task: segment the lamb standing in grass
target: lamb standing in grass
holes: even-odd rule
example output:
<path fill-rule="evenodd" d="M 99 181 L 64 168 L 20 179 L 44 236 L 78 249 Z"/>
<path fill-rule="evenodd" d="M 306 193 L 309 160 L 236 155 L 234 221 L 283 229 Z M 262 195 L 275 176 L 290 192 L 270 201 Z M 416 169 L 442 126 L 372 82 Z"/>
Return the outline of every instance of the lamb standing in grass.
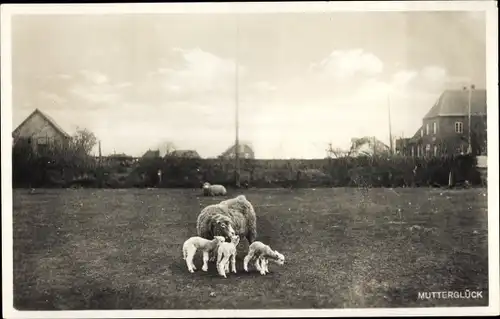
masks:
<path fill-rule="evenodd" d="M 222 185 L 210 185 L 210 183 L 206 182 L 203 185 L 203 195 L 206 196 L 223 196 L 227 194 L 226 188 Z"/>
<path fill-rule="evenodd" d="M 236 248 L 239 243 L 240 238 L 237 234 L 231 238 L 231 243 L 226 242 L 222 243 L 218 246 L 217 255 L 217 265 L 218 273 L 226 279 L 226 272 L 229 272 L 229 267 L 231 263 L 231 269 L 233 273 L 236 273 Z"/>
<path fill-rule="evenodd" d="M 210 240 L 198 236 L 194 236 L 186 240 L 183 245 L 183 258 L 185 259 L 189 272 L 193 273 L 196 269 L 193 260 L 195 254 L 198 249 L 202 250 L 203 254 L 203 263 L 202 270 L 206 272 L 208 269 L 208 262 L 210 254 L 214 251 L 216 251 L 220 243 L 223 243 L 226 239 L 222 236 L 215 236 L 214 239 Z"/>
<path fill-rule="evenodd" d="M 250 261 L 255 260 L 254 265 L 261 275 L 264 275 L 269 272 L 268 267 L 269 260 L 278 265 L 283 265 L 285 261 L 284 255 L 280 253 L 276 250 L 272 250 L 270 246 L 266 245 L 259 241 L 255 241 L 249 246 L 249 250 L 247 255 L 244 259 L 243 267 L 246 272 L 248 272 L 248 265 Z"/>

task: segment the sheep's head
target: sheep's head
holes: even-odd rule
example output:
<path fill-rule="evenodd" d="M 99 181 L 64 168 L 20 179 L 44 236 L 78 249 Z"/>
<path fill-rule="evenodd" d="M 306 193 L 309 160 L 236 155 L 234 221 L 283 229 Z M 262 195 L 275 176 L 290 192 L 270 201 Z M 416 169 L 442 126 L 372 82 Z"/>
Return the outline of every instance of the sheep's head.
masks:
<path fill-rule="evenodd" d="M 239 244 L 240 240 L 240 236 L 236 235 L 235 235 L 231 237 L 231 243 L 233 243 L 236 247 Z"/>
<path fill-rule="evenodd" d="M 272 259 L 271 257 L 270 260 L 276 264 L 277 264 L 281 266 L 285 263 L 285 259 L 284 255 L 275 250 L 274 253 L 275 253 Z"/>
<path fill-rule="evenodd" d="M 217 244 L 221 244 L 221 243 L 225 242 L 225 237 L 221 236 L 214 236 L 214 240 Z"/>
<path fill-rule="evenodd" d="M 236 235 L 236 233 L 230 222 L 227 220 L 218 220 L 215 224 L 213 230 L 213 234 L 219 236 L 223 236 L 227 242 L 231 242 L 231 238 Z"/>
<path fill-rule="evenodd" d="M 206 182 L 202 185 L 203 190 L 204 189 L 206 189 L 210 188 L 210 183 Z"/>

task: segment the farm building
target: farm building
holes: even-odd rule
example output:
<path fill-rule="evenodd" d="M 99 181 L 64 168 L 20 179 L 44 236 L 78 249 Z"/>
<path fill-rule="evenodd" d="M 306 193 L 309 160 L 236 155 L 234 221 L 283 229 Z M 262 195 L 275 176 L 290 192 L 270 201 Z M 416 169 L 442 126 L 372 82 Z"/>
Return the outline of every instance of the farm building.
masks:
<path fill-rule="evenodd" d="M 12 132 L 13 142 L 16 143 L 20 140 L 25 140 L 31 145 L 35 151 L 40 152 L 53 146 L 65 146 L 69 144 L 71 136 L 67 133 L 49 116 L 38 109 L 36 109 Z"/>
<path fill-rule="evenodd" d="M 436 156 L 448 154 L 466 153 L 468 148 L 469 122 L 468 116 L 469 112 L 469 90 L 446 90 L 438 99 L 434 105 L 423 118 L 422 125 L 414 135 L 410 138 L 400 139 L 396 140 L 396 152 L 406 156 L 428 156 L 432 155 Z M 487 133 L 486 129 L 487 119 L 486 90 L 473 89 L 470 93 L 470 101 L 471 123 L 470 128 L 472 153 L 476 155 L 485 155 L 487 148 Z"/>

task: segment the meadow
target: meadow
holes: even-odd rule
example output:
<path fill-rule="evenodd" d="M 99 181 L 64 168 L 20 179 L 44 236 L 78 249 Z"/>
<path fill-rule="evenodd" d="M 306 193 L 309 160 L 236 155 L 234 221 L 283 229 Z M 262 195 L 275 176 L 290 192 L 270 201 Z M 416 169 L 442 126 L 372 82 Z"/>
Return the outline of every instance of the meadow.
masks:
<path fill-rule="evenodd" d="M 332 308 L 471 306 L 488 306 L 487 191 L 483 188 L 456 190 L 425 188 L 379 188 L 369 189 L 347 188 L 324 188 L 320 189 L 253 189 L 232 191 L 224 198 L 200 197 L 200 190 L 182 189 L 37 189 L 33 192 L 25 189 L 14 189 L 13 225 L 14 239 L 14 307 L 21 310 L 146 309 L 236 309 Z M 257 211 L 258 239 L 285 254 L 286 262 L 282 267 L 270 264 L 270 274 L 263 276 L 254 271 L 247 273 L 242 270 L 242 260 L 248 249 L 244 239 L 240 244 L 237 265 L 238 272 L 225 279 L 218 276 L 212 264 L 207 273 L 200 271 L 190 275 L 182 258 L 181 248 L 183 241 L 196 234 L 196 219 L 202 207 L 241 193 L 245 194 Z M 461 291 L 483 291 L 483 299 L 448 299 L 418 300 L 418 292 Z M 196 257 L 194 262 L 201 267 L 201 257 Z"/>

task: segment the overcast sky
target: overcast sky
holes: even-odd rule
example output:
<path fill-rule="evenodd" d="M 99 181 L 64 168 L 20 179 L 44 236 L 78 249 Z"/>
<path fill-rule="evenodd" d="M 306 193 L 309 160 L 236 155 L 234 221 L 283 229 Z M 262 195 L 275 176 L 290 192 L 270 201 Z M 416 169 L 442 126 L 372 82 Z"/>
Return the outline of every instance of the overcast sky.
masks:
<path fill-rule="evenodd" d="M 422 119 L 444 88 L 460 88 L 468 77 L 479 88 L 486 88 L 485 18 L 483 13 L 410 12 L 359 13 L 216 15 L 173 14 L 86 16 L 17 16 L 12 18 L 13 123 L 14 128 L 37 107 L 46 112 L 71 134 L 78 127 L 90 128 L 101 140 L 104 155 L 115 152 L 141 156 L 146 150 L 171 141 L 180 149 L 195 149 L 204 157 L 217 156 L 234 142 L 235 67 L 238 20 L 240 133 L 241 139 L 251 143 L 258 158 L 322 158 L 329 142 L 338 147 L 348 147 L 351 137 L 375 136 L 388 144 L 388 99 L 391 106 L 393 135 L 410 137 L 418 128 Z"/>

